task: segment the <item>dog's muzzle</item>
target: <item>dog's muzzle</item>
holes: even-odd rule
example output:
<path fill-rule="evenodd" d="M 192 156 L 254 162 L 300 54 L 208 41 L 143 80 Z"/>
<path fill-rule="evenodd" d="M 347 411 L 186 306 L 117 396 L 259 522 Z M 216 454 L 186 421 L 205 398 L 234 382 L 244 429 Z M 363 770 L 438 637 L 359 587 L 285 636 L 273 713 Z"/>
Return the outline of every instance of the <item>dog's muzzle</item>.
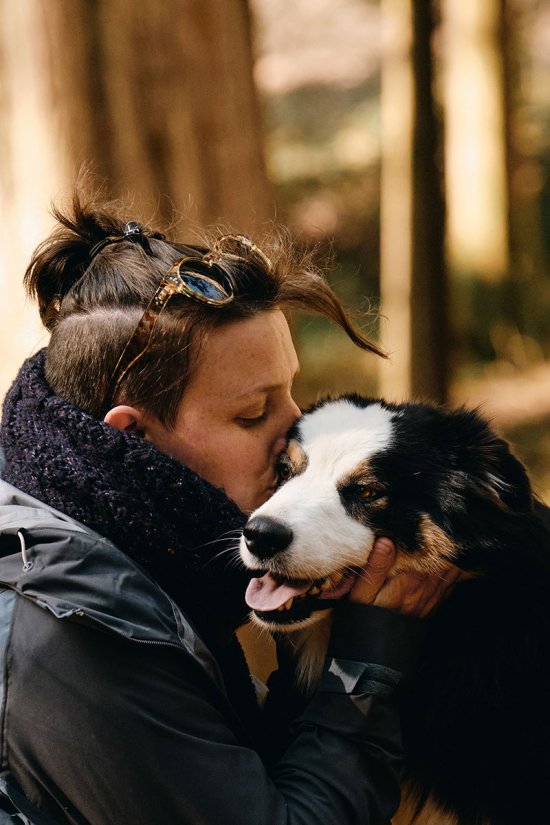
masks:
<path fill-rule="evenodd" d="M 247 549 L 257 558 L 263 560 L 271 558 L 286 549 L 293 540 L 293 531 L 283 523 L 265 516 L 252 516 L 244 527 L 243 534 Z"/>

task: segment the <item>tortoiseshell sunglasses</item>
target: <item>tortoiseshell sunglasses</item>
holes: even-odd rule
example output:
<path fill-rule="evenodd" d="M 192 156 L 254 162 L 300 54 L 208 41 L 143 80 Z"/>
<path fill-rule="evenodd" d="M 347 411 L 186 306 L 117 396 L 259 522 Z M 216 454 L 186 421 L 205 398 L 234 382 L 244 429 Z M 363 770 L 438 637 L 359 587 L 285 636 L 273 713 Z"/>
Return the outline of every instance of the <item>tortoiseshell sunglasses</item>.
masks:
<path fill-rule="evenodd" d="M 255 257 L 268 270 L 272 269 L 271 261 L 248 237 L 238 234 L 231 234 L 220 237 L 209 252 L 201 256 L 186 256 L 176 262 L 162 278 L 159 285 L 134 331 L 122 351 L 110 379 L 104 403 L 103 410 L 107 411 L 116 395 L 122 381 L 128 372 L 149 349 L 158 318 L 170 299 L 175 295 L 183 295 L 193 300 L 214 307 L 223 307 L 231 303 L 235 297 L 234 286 L 229 267 L 224 262 L 224 255 L 230 258 L 239 258 L 249 261 Z"/>

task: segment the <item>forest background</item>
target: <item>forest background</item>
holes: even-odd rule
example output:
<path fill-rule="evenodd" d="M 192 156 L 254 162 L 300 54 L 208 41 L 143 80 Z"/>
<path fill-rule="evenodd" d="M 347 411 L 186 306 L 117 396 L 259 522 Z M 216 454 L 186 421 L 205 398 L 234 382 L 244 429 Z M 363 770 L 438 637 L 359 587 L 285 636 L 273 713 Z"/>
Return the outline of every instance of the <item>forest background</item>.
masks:
<path fill-rule="evenodd" d="M 48 341 L 20 284 L 30 253 L 50 229 L 50 200 L 66 201 L 81 166 L 90 165 L 111 195 L 133 200 L 136 217 L 175 223 L 173 232 L 185 239 L 196 224 L 222 224 L 260 236 L 272 220 L 287 225 L 302 242 L 319 244 L 319 261 L 332 254 L 329 278 L 344 301 L 355 308 L 380 310 L 381 320 L 371 317 L 368 328 L 392 354 L 388 365 L 355 351 L 340 333 L 317 320 L 301 320 L 294 329 L 303 366 L 296 397 L 304 405 L 326 391 L 352 390 L 397 399 L 415 397 L 481 407 L 528 465 L 538 494 L 550 501 L 550 99 L 550 4 L 537 0 L 107 0 L 0 0 L 0 396 L 6 391 L 22 359 Z"/>

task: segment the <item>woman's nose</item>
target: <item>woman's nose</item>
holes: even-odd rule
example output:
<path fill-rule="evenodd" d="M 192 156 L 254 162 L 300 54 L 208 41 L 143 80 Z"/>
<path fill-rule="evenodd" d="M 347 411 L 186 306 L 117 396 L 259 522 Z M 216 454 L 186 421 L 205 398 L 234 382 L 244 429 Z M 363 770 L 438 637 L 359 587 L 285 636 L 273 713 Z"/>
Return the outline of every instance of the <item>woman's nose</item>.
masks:
<path fill-rule="evenodd" d="M 285 449 L 288 443 L 287 433 L 290 428 L 301 416 L 301 411 L 292 398 L 290 398 L 287 410 L 285 410 L 285 415 L 280 436 L 276 440 L 274 447 L 274 455 L 279 456 L 281 452 Z"/>
<path fill-rule="evenodd" d="M 287 429 L 300 418 L 302 414 L 300 409 L 296 403 L 293 398 L 290 398 L 289 413 L 289 421 Z"/>
<path fill-rule="evenodd" d="M 288 430 L 301 416 L 301 411 L 292 397 L 290 397 L 285 411 L 284 430 L 284 444 L 282 449 L 286 448 Z"/>

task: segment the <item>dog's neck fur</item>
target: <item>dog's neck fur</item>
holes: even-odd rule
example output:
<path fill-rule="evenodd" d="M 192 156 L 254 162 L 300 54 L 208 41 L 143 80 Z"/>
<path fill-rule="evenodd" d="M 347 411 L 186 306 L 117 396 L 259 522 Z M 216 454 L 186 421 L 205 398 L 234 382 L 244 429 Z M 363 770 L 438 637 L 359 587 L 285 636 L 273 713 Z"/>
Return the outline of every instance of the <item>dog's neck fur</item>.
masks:
<path fill-rule="evenodd" d="M 293 655 L 297 663 L 296 668 L 296 681 L 301 691 L 306 695 L 311 695 L 320 678 L 328 646 L 329 638 L 333 620 L 333 610 L 325 612 L 323 616 L 310 626 L 289 635 Z"/>

